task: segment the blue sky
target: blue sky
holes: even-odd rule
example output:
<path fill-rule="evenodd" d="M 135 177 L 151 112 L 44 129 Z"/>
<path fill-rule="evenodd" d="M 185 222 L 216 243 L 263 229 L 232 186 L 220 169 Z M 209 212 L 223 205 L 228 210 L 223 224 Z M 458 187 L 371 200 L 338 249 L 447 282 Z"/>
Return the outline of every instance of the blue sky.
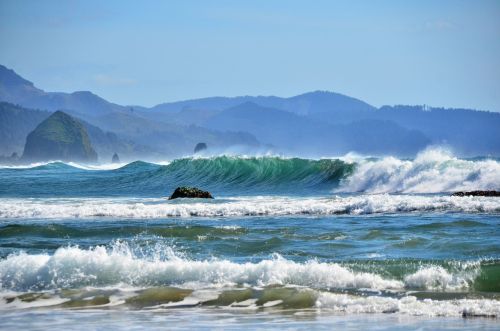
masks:
<path fill-rule="evenodd" d="M 385 104 L 425 104 L 437 106 L 462 107 L 500 111 L 500 1 L 182 1 L 0 1 L 0 63 L 13 69 L 46 91 L 64 91 L 89 90 L 113 102 L 149 106 L 163 102 L 208 96 L 265 95 L 290 96 L 314 90 L 330 90 L 359 98 L 377 106 Z"/>

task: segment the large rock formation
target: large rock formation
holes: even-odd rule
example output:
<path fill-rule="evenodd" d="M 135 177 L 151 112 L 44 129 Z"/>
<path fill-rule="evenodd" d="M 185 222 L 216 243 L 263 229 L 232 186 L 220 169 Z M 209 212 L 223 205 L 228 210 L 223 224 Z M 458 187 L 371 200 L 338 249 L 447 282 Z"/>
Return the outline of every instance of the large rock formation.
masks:
<path fill-rule="evenodd" d="M 50 116 L 37 126 L 27 137 L 23 156 L 23 160 L 28 161 L 39 161 L 56 160 L 86 162 L 93 162 L 97 161 L 97 155 L 91 144 L 88 134 L 84 126 L 78 121 L 69 115 L 61 111 L 57 111 Z"/>
<path fill-rule="evenodd" d="M 207 144 L 202 142 L 196 145 L 194 149 L 194 153 L 197 153 L 207 149 Z"/>
<path fill-rule="evenodd" d="M 170 197 L 169 196 L 169 200 L 175 199 L 178 198 L 200 198 L 213 199 L 213 197 L 209 192 L 201 190 L 197 188 L 193 187 L 177 187 Z"/>
<path fill-rule="evenodd" d="M 117 153 L 113 153 L 115 154 L 112 156 L 112 163 L 120 163 L 120 161 L 119 157 Z"/>

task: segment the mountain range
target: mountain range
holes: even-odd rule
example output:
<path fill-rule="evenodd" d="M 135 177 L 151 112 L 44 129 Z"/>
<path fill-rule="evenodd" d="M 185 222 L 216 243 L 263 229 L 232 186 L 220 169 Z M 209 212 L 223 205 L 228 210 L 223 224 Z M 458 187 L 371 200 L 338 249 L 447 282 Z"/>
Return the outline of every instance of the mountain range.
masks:
<path fill-rule="evenodd" d="M 270 96 L 213 97 L 160 104 L 150 108 L 138 106 L 124 106 L 112 103 L 88 91 L 68 93 L 44 91 L 12 70 L 0 65 L 0 130 L 0 154 L 22 153 L 22 147 L 29 132 L 54 111 L 62 110 L 81 121 L 85 126 L 101 162 L 108 161 L 114 152 L 118 152 L 122 160 L 143 159 L 159 159 L 191 154 L 194 146 L 199 142 L 205 142 L 211 151 L 217 153 L 231 151 L 247 153 L 266 152 L 316 157 L 337 155 L 353 152 L 372 155 L 395 155 L 409 158 L 430 145 L 443 145 L 451 149 L 458 155 L 468 157 L 483 155 L 500 156 L 500 113 L 466 109 L 449 109 L 420 106 L 385 106 L 377 108 L 361 100 L 333 92 L 317 91 L 286 98 Z"/>

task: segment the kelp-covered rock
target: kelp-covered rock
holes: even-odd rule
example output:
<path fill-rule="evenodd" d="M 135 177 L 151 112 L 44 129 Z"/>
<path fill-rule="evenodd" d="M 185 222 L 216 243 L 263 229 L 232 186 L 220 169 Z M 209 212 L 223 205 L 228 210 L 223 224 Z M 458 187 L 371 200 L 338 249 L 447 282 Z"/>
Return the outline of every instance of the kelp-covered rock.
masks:
<path fill-rule="evenodd" d="M 495 190 L 485 191 L 478 190 L 476 191 L 461 191 L 453 193 L 452 196 L 475 196 L 494 197 L 500 197 L 500 191 L 493 191 Z"/>
<path fill-rule="evenodd" d="M 169 200 L 175 199 L 178 198 L 200 198 L 213 199 L 213 197 L 209 192 L 201 190 L 197 188 L 193 187 L 177 187 L 170 197 L 169 196 Z"/>
<path fill-rule="evenodd" d="M 67 114 L 58 110 L 38 125 L 27 137 L 23 155 L 23 159 L 29 161 L 41 161 L 56 160 L 69 161 L 92 162 L 97 161 L 97 154 L 92 146 L 86 129 L 79 121 Z"/>

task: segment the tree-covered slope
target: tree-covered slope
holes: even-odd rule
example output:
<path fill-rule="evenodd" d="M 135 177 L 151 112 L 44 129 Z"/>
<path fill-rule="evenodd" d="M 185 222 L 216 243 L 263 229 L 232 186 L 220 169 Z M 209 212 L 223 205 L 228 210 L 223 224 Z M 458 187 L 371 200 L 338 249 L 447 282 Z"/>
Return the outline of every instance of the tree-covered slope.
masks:
<path fill-rule="evenodd" d="M 45 119 L 50 116 L 50 112 L 24 108 L 16 105 L 4 102 L 0 102 L 0 155 L 10 155 L 14 153 L 21 155 L 23 150 L 27 135 L 39 124 Z"/>

